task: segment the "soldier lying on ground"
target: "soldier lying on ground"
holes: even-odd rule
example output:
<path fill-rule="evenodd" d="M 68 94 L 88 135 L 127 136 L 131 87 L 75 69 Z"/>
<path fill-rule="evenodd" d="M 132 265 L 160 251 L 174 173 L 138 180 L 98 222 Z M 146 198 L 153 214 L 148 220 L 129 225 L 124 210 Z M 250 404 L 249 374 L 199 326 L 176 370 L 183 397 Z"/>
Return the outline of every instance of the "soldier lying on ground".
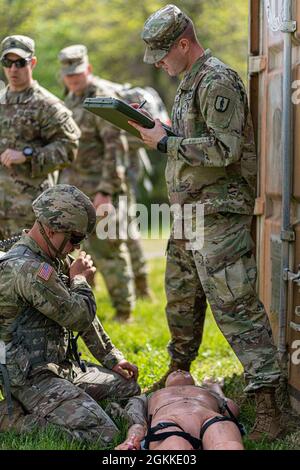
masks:
<path fill-rule="evenodd" d="M 225 398 L 219 383 L 209 380 L 205 381 L 202 386 L 196 386 L 193 378 L 188 371 L 177 370 L 168 375 L 165 388 L 155 392 L 147 398 L 145 395 L 131 398 L 126 406 L 125 411 L 131 421 L 135 423 L 129 428 L 126 440 L 115 449 L 120 450 L 130 450 L 147 449 L 159 451 L 164 450 L 191 450 L 195 449 L 214 450 L 243 450 L 242 436 L 243 430 L 237 419 L 239 408 L 232 400 Z M 146 420 L 146 415 L 148 419 L 148 426 Z"/>
<path fill-rule="evenodd" d="M 64 431 L 73 438 L 104 445 L 110 444 L 119 430 L 97 402 L 108 397 L 125 398 L 141 392 L 137 383 L 137 368 L 124 359 L 122 353 L 115 348 L 96 316 L 96 304 L 90 284 L 96 271 L 90 256 L 82 251 L 76 260 L 68 264 L 68 254 L 81 246 L 80 242 L 94 230 L 96 217 L 95 210 L 89 198 L 75 187 L 67 185 L 57 185 L 41 194 L 33 203 L 33 209 L 36 216 L 35 224 L 0 260 L 0 384 L 6 399 L 0 403 L 0 432 L 11 430 L 22 432 L 32 429 L 34 425 L 43 426 L 51 424 Z M 78 354 L 76 339 L 80 335 L 93 355 L 104 367 L 91 363 L 85 365 Z M 79 333 L 76 338 L 72 337 L 74 330 Z"/>

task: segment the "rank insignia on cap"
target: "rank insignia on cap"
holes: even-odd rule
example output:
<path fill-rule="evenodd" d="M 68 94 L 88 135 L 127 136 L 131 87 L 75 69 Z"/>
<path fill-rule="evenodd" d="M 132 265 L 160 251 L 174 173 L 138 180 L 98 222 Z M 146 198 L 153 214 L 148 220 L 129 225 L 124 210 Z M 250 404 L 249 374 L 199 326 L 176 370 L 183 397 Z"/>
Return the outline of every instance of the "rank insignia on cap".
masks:
<path fill-rule="evenodd" d="M 215 102 L 215 109 L 219 112 L 220 112 L 224 113 L 228 108 L 230 101 L 228 98 L 218 95 Z"/>
<path fill-rule="evenodd" d="M 54 270 L 54 268 L 50 265 L 46 263 L 43 263 L 40 268 L 38 272 L 38 277 L 39 277 L 44 280 L 47 281 L 49 280 Z"/>

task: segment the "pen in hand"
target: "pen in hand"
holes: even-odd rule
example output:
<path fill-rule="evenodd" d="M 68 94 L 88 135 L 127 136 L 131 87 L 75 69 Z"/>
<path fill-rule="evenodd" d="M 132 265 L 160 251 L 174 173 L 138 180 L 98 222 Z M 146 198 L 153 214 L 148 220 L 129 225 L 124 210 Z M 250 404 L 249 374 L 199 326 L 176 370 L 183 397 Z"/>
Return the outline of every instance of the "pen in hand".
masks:
<path fill-rule="evenodd" d="M 137 109 L 141 109 L 147 102 L 147 100 L 144 100 L 139 106 Z"/>

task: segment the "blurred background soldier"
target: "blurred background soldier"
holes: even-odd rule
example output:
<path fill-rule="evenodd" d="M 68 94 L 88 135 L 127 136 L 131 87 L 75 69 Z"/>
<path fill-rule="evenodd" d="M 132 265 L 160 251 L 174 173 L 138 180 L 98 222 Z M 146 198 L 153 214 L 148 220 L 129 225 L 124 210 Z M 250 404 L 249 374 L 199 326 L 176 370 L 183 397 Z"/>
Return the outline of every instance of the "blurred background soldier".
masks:
<path fill-rule="evenodd" d="M 76 154 L 80 132 L 72 118 L 69 110 L 63 105 L 59 99 L 40 86 L 32 77 L 33 71 L 37 63 L 34 41 L 29 37 L 18 35 L 5 37 L 1 44 L 1 61 L 8 84 L 6 88 L 0 91 L 0 239 L 19 233 L 23 228 L 31 226 L 34 218 L 31 206 L 32 202 L 45 187 L 47 175 L 55 170 L 69 166 L 74 159 Z"/>
<path fill-rule="evenodd" d="M 134 208 L 137 201 L 139 181 L 142 180 L 144 188 L 148 193 L 152 191 L 152 183 L 150 177 L 152 173 L 152 165 L 150 159 L 141 139 L 135 137 L 128 133 L 124 133 L 128 141 L 128 155 L 126 171 L 126 183 L 128 190 L 128 208 Z M 111 95 L 115 95 L 129 104 L 133 103 L 144 104 L 143 109 L 150 113 L 153 117 L 158 118 L 165 124 L 170 125 L 171 122 L 164 104 L 157 91 L 151 87 L 133 87 L 128 83 L 120 84 L 97 77 L 97 82 L 108 91 L 110 90 Z M 142 246 L 139 239 L 133 239 L 128 237 L 127 244 L 130 255 L 135 281 L 136 295 L 142 298 L 152 297 L 151 295 L 147 280 L 147 268 Z M 129 224 L 134 223 L 133 218 L 129 216 Z M 136 212 L 132 210 L 128 211 L 132 213 Z"/>
<path fill-rule="evenodd" d="M 125 178 L 126 160 L 128 156 L 126 150 L 127 142 L 122 139 L 119 130 L 112 126 L 102 119 L 83 109 L 82 104 L 85 98 L 97 96 L 110 96 L 112 91 L 108 92 L 104 86 L 99 85 L 96 78 L 92 76 L 86 47 L 82 45 L 74 45 L 63 49 L 59 54 L 59 59 L 61 63 L 61 71 L 64 83 L 69 92 L 64 102 L 72 112 L 75 120 L 81 130 L 81 136 L 77 161 L 75 167 L 61 174 L 61 181 L 76 185 L 92 199 L 96 209 L 103 204 L 113 204 L 118 212 L 118 196 L 126 195 L 127 189 Z M 113 305 L 116 310 L 116 320 L 128 320 L 135 303 L 135 293 L 132 267 L 128 250 L 126 243 L 118 238 L 101 240 L 94 233 L 89 242 L 89 248 L 95 260 L 96 265 L 104 277 Z"/>
<path fill-rule="evenodd" d="M 71 260 L 68 254 L 81 246 L 80 242 L 94 230 L 96 221 L 95 209 L 89 198 L 75 187 L 67 185 L 56 185 L 42 193 L 32 204 L 36 219 L 32 228 L 1 258 L 0 283 L 0 381 L 6 400 L 0 404 L 0 432 L 9 430 L 24 431 L 32 429 L 33 425 L 45 426 L 51 424 L 66 432 L 72 437 L 92 443 L 109 444 L 118 432 L 117 427 L 96 401 L 109 397 L 124 398 L 140 392 L 136 381 L 138 373 L 137 367 L 126 360 L 123 355 L 112 343 L 96 315 L 96 304 L 90 284 L 96 270 L 90 255 L 81 252 L 76 260 Z M 83 362 L 77 349 L 77 339 L 80 335 L 92 354 L 103 366 Z M 74 339 L 73 330 L 80 333 Z M 9 421 L 5 406 L 10 416 Z"/>
<path fill-rule="evenodd" d="M 65 48 L 60 52 L 59 57 L 64 84 L 69 91 L 65 101 L 66 105 L 73 111 L 74 118 L 82 132 L 78 157 L 74 169 L 70 169 L 62 174 L 61 180 L 77 185 L 93 199 L 96 208 L 102 204 L 112 201 L 117 208 L 117 200 L 119 195 L 127 196 L 128 213 L 133 213 L 136 202 L 136 196 L 137 178 L 140 173 L 140 165 L 137 161 L 136 155 L 141 143 L 137 147 L 137 140 L 129 145 L 127 138 L 116 129 L 99 117 L 93 115 L 81 107 L 85 98 L 96 96 L 113 96 L 124 97 L 120 94 L 126 87 L 99 78 L 92 75 L 92 69 L 89 63 L 86 46 L 80 45 L 75 45 Z M 116 318 L 122 320 L 128 319 L 135 300 L 135 296 L 144 298 L 150 297 L 150 293 L 147 280 L 147 267 L 140 240 L 129 237 L 125 240 L 99 240 L 95 234 L 90 240 L 90 247 L 98 267 L 103 275 L 114 306 L 116 310 Z M 132 224 L 133 218 L 129 216 L 128 223 Z M 145 163 L 151 164 L 143 154 Z"/>

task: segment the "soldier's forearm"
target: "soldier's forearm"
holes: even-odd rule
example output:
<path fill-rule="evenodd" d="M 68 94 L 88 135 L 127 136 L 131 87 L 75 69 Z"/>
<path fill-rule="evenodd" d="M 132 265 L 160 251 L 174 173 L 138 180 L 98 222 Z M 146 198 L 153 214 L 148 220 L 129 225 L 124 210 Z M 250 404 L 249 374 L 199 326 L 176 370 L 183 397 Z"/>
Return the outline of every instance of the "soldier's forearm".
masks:
<path fill-rule="evenodd" d="M 216 167 L 225 167 L 239 160 L 241 152 L 241 141 L 237 136 L 236 138 L 231 136 L 230 142 L 227 146 L 228 136 L 224 135 L 224 139 L 222 140 L 213 135 L 212 136 L 195 138 L 169 137 L 168 142 L 168 154 L 174 158 L 178 158 L 184 161 L 191 166 Z"/>
<path fill-rule="evenodd" d="M 42 176 L 46 177 L 50 173 L 56 170 L 62 169 L 71 165 L 75 158 L 77 153 L 77 143 L 61 140 L 50 143 L 43 147 L 35 147 L 33 156 L 31 158 L 31 169 L 32 177 L 38 177 Z"/>
<path fill-rule="evenodd" d="M 81 333 L 81 335 L 86 345 L 94 357 L 102 364 L 110 369 L 120 361 L 124 357 L 115 347 L 112 343 L 109 337 L 106 333 L 102 325 L 96 316 L 93 322 L 88 329 Z"/>

